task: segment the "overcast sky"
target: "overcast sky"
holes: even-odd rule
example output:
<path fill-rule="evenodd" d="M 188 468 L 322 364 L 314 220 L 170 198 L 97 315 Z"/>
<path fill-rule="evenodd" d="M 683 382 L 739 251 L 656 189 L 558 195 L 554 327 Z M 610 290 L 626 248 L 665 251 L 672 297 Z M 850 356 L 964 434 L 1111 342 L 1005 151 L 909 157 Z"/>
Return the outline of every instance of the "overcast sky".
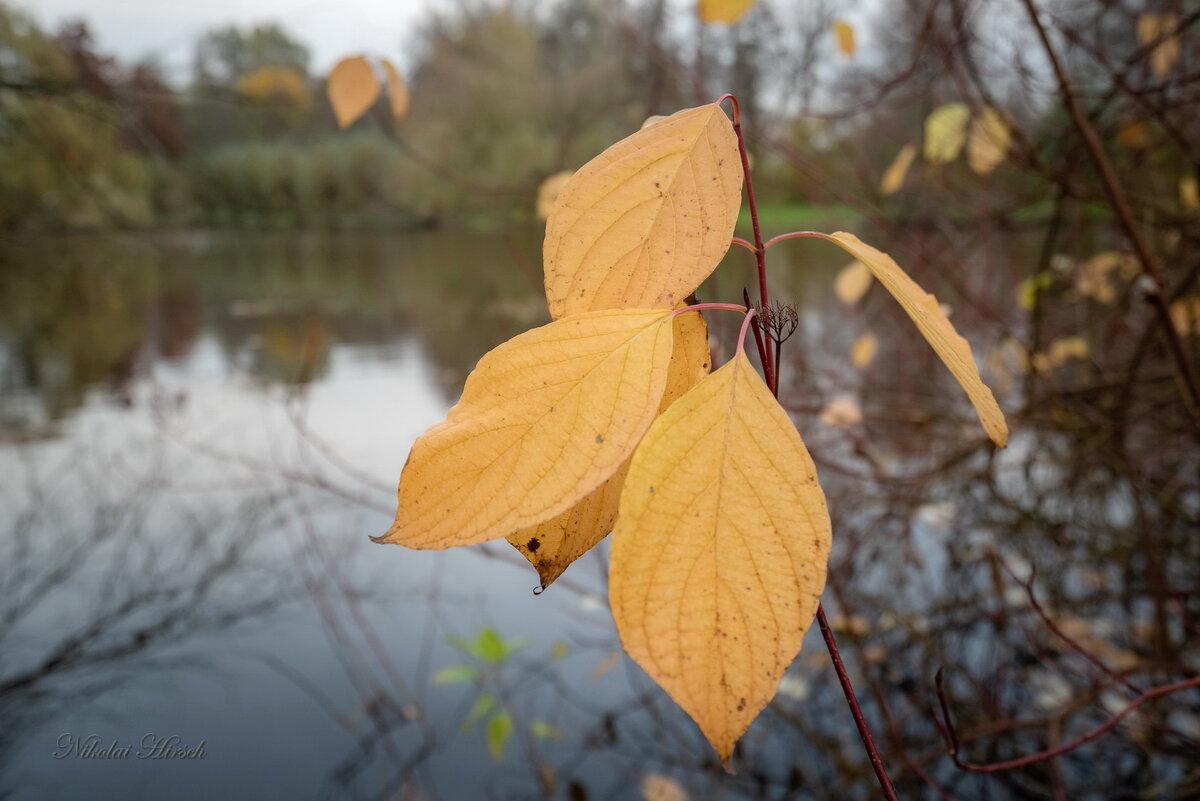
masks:
<path fill-rule="evenodd" d="M 66 19 L 82 17 L 88 21 L 102 51 L 114 53 L 126 61 L 152 55 L 158 58 L 173 79 L 186 79 L 190 70 L 192 45 L 201 33 L 215 26 L 275 21 L 312 49 L 314 71 L 322 72 L 344 55 L 360 52 L 388 55 L 406 62 L 404 49 L 414 25 L 429 8 L 446 6 L 449 0 L 195 0 L 189 3 L 178 0 L 16 0 L 13 4 L 30 14 L 46 29 L 53 31 Z"/>

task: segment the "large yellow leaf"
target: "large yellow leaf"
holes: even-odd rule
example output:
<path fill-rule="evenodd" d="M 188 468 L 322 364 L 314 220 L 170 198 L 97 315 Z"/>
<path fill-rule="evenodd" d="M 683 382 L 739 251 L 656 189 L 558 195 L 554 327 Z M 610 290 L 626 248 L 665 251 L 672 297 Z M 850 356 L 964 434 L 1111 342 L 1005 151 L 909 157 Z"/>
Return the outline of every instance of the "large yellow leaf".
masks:
<path fill-rule="evenodd" d="M 503 537 L 552 518 L 570 508 L 612 475 L 628 458 L 657 413 L 665 389 L 673 339 L 668 310 L 631 309 L 596 312 L 566 318 L 519 335 L 486 354 L 468 378 L 460 402 L 451 409 L 445 421 L 430 428 L 415 442 L 399 482 L 399 507 L 393 527 L 377 541 L 422 548 L 445 548 Z"/>
<path fill-rule="evenodd" d="M 717 22 L 732 23 L 736 22 L 755 4 L 755 0 L 697 0 L 697 12 L 702 22 L 713 23 Z"/>
<path fill-rule="evenodd" d="M 407 114 L 409 106 L 409 97 L 407 85 L 393 63 L 385 57 L 382 62 L 386 76 L 387 97 L 394 119 L 399 120 L 403 119 Z"/>
<path fill-rule="evenodd" d="M 367 59 L 361 56 L 344 58 L 336 64 L 327 77 L 327 93 L 340 128 L 346 128 L 362 115 L 379 98 L 380 86 L 377 75 Z"/>
<path fill-rule="evenodd" d="M 1006 445 L 1008 432 L 1005 419 L 990 389 L 982 382 L 969 343 L 957 333 L 932 294 L 927 293 L 900 268 L 890 256 L 862 242 L 855 235 L 836 231 L 833 235 L 817 233 L 819 237 L 838 245 L 865 265 L 900 304 L 966 392 L 974 407 L 985 430 L 993 441 L 1002 448 Z"/>
<path fill-rule="evenodd" d="M 628 466 L 627 461 L 608 479 L 575 506 L 545 522 L 522 530 L 508 537 L 509 542 L 525 556 L 538 572 L 541 585 L 546 588 L 572 563 L 601 541 L 611 531 L 617 515 L 621 490 Z M 702 315 L 696 311 L 675 316 L 673 324 L 673 348 L 666 385 L 659 408 L 660 413 L 682 396 L 709 372 L 711 361 L 706 324 Z"/>
<path fill-rule="evenodd" d="M 551 314 L 556 318 L 591 310 L 620 307 L 671 308 L 692 293 L 717 265 L 728 248 L 740 206 L 742 174 L 735 133 L 725 112 L 714 104 L 677 113 L 614 144 L 575 173 L 564 188 L 548 220 L 544 245 L 545 288 Z"/>
<path fill-rule="evenodd" d="M 967 152 L 968 162 L 972 170 L 979 175 L 988 175 L 1006 158 L 1011 141 L 1011 132 L 1005 117 L 995 109 L 988 106 L 972 122 L 967 143 Z"/>
<path fill-rule="evenodd" d="M 830 544 L 830 521 L 812 460 L 793 424 L 740 350 L 732 360 L 697 385 L 656 420 L 635 452 L 621 497 L 620 515 L 613 535 L 609 598 L 624 649 L 692 716 L 724 761 L 729 759 L 737 739 L 774 694 L 814 616 L 824 584 Z"/>
<path fill-rule="evenodd" d="M 925 120 L 925 131 L 924 154 L 926 161 L 935 164 L 949 163 L 958 157 L 966 140 L 966 126 L 971 114 L 969 108 L 964 103 L 950 103 L 935 109 Z"/>
<path fill-rule="evenodd" d="M 880 183 L 880 192 L 884 195 L 889 195 L 894 193 L 902 187 L 911 166 L 918 152 L 916 146 L 910 143 L 903 146 L 882 176 Z"/>
<path fill-rule="evenodd" d="M 841 53 L 848 56 L 853 55 L 856 50 L 856 39 L 855 30 L 851 24 L 847 22 L 838 20 L 834 22 L 832 26 L 837 40 L 838 47 Z"/>

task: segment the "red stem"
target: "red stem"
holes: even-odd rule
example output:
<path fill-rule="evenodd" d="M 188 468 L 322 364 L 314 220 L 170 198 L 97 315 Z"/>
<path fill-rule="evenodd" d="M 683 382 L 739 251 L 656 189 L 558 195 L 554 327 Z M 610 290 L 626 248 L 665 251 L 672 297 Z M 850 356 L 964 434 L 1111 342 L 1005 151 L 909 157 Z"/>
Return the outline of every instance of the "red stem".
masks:
<path fill-rule="evenodd" d="M 735 304 L 716 302 L 707 302 L 686 306 L 672 311 L 670 316 L 676 316 L 690 311 L 715 310 L 722 310 L 735 311 L 743 314 L 747 312 L 747 307 Z"/>
<path fill-rule="evenodd" d="M 869 728 L 857 699 L 854 689 L 843 662 L 835 639 L 822 605 L 818 604 L 817 619 L 843 692 L 850 709 L 864 746 L 867 751 L 879 784 L 886 798 L 890 801 L 898 801 L 898 797 L 876 748 Z"/>
<path fill-rule="evenodd" d="M 817 610 L 817 619 L 837 676 L 861 739 L 884 796 L 889 801 L 900 801 L 876 747 L 869 727 L 865 719 L 823 608 L 819 602 Z M 747 154 L 740 124 L 740 113 L 736 98 L 728 94 L 722 96 L 716 103 L 729 99 L 733 107 L 733 125 L 738 141 L 755 239 L 754 251 L 758 268 L 761 309 L 766 309 L 768 301 L 765 264 L 765 253 L 770 244 L 798 236 L 815 236 L 814 232 L 795 232 L 774 237 L 769 243 L 763 244 Z M 747 323 L 753 323 L 760 360 L 763 365 L 766 381 L 774 396 L 778 396 L 778 364 L 774 363 L 762 337 L 752 309 L 743 324 L 739 340 L 739 349 L 745 336 Z M 749 246 L 748 242 L 735 237 L 734 243 Z"/>
<path fill-rule="evenodd" d="M 803 237 L 812 237 L 823 238 L 826 236 L 817 232 L 805 231 L 796 231 L 775 236 L 766 242 L 763 249 L 768 249 L 779 242 L 791 239 Z"/>
<path fill-rule="evenodd" d="M 1030 755 L 1005 761 L 985 764 L 966 762 L 958 757 L 959 746 L 955 729 L 951 720 L 943 686 L 942 671 L 939 670 L 936 679 L 937 693 L 944 723 L 934 719 L 946 743 L 947 749 L 956 766 L 965 771 L 982 773 L 999 772 L 1023 767 L 1054 758 L 1080 747 L 1097 738 L 1114 727 L 1125 717 L 1147 701 L 1183 690 L 1200 687 L 1200 676 L 1145 690 L 1114 715 L 1098 726 L 1074 741 Z"/>
<path fill-rule="evenodd" d="M 737 138 L 739 154 L 743 170 L 744 180 L 754 236 L 754 251 L 757 267 L 760 296 L 760 307 L 766 309 L 769 298 L 766 277 L 765 248 L 762 237 L 750 169 L 748 153 L 741 127 L 740 107 L 736 98 L 731 94 L 727 94 L 718 99 L 718 105 L 727 99 L 731 102 L 733 127 Z M 767 383 L 774 390 L 778 389 L 775 377 L 775 367 L 766 348 L 760 353 Z"/>
<path fill-rule="evenodd" d="M 746 314 L 739 333 L 737 349 L 740 353 L 744 348 L 744 343 L 747 331 L 750 324 L 756 313 L 755 308 L 750 308 Z"/>

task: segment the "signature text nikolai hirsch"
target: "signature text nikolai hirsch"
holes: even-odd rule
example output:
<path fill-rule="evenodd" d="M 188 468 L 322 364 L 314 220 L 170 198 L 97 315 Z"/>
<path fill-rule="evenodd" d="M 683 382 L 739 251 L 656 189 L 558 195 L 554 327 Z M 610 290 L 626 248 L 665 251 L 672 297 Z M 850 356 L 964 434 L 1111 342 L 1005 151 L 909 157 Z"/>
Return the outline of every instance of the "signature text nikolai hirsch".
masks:
<path fill-rule="evenodd" d="M 137 744 L 120 742 L 116 739 L 107 740 L 96 734 L 82 735 L 63 733 L 58 738 L 52 756 L 56 759 L 183 759 L 193 760 L 204 759 L 206 755 L 204 739 L 193 745 L 185 743 L 178 735 L 161 736 L 153 733 L 145 734 Z"/>

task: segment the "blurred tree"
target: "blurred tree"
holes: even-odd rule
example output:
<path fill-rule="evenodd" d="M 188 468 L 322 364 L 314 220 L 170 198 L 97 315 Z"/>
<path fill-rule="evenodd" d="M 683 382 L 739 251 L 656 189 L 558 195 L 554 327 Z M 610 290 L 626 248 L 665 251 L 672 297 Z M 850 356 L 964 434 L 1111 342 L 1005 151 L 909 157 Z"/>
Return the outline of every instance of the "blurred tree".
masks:
<path fill-rule="evenodd" d="M 210 148 L 233 140 L 271 138 L 296 133 L 311 117 L 313 98 L 308 70 L 310 51 L 277 24 L 264 24 L 245 30 L 232 26 L 215 29 L 204 34 L 196 44 L 193 65 L 192 105 L 188 117 L 188 128 L 192 139 L 200 148 Z"/>
<path fill-rule="evenodd" d="M 231 26 L 211 30 L 202 36 L 196 46 L 194 60 L 194 81 L 199 86 L 215 86 L 232 89 L 242 76 L 265 67 L 291 68 L 304 77 L 308 77 L 309 50 L 276 24 L 258 25 L 247 31 Z"/>

